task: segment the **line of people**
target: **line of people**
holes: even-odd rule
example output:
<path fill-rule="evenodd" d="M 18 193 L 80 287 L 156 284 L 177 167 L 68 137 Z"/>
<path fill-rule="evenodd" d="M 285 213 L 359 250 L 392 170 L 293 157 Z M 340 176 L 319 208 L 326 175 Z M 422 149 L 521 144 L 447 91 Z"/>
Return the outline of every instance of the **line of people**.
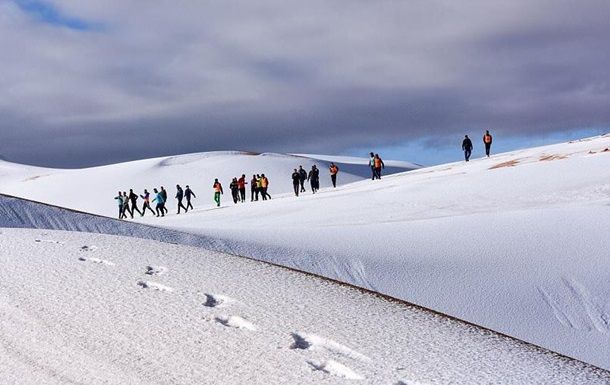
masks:
<path fill-rule="evenodd" d="M 462 144 L 462 150 L 464 151 L 465 161 L 468 162 L 472 154 L 473 146 L 471 139 L 466 134 Z M 483 141 L 485 148 L 485 152 L 487 157 L 491 157 L 490 156 L 491 147 L 493 139 L 491 135 L 487 129 L 486 132 L 483 136 Z"/>
<path fill-rule="evenodd" d="M 305 186 L 305 182 L 309 180 L 312 193 L 315 194 L 319 190 L 320 186 L 319 178 L 320 172 L 316 165 L 312 165 L 312 169 L 308 172 L 301 166 L 297 169 L 295 169 L 291 176 L 293 184 L 293 189 L 296 196 L 298 197 L 300 193 L 306 192 Z M 336 188 L 337 180 L 337 176 L 339 172 L 339 167 L 332 162 L 329 167 L 329 170 L 333 187 Z"/>
<path fill-rule="evenodd" d="M 151 200 L 151 193 L 145 188 L 144 193 L 138 196 L 131 188 L 128 193 L 119 191 L 117 196 L 114 199 L 118 202 L 119 215 L 119 219 L 127 219 L 128 213 L 132 220 L 136 211 L 142 218 L 148 209 L 154 215 L 163 217 L 169 212 L 166 206 L 167 200 L 167 191 L 162 185 L 158 191 L 157 187 L 153 189 L 154 196 Z M 183 191 L 180 185 L 176 185 L 177 192 L 175 197 L 178 204 L 178 209 L 177 214 L 181 213 L 182 208 L 186 214 L 189 209 L 193 210 L 192 199 L 197 197 L 187 184 Z M 143 201 L 142 209 L 140 210 L 137 202 L 140 197 Z M 152 209 L 151 204 L 156 202 L 155 210 Z M 182 202 L 186 198 L 186 205 Z"/>

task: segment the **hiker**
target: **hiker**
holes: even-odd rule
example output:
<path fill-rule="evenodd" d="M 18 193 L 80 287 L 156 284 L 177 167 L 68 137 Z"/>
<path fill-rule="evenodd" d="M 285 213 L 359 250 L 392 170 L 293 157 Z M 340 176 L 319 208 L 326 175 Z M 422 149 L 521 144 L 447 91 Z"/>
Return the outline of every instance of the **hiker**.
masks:
<path fill-rule="evenodd" d="M 186 187 L 184 191 L 184 196 L 186 199 L 187 203 L 186 208 L 189 209 L 193 210 L 193 207 L 191 202 L 191 198 L 196 198 L 196 196 L 194 192 L 190 189 L 189 185 L 186 185 Z"/>
<path fill-rule="evenodd" d="M 308 174 L 307 173 L 303 168 L 302 166 L 299 166 L 299 170 L 298 170 L 300 177 L 300 192 L 305 192 L 304 183 L 307 179 Z"/>
<path fill-rule="evenodd" d="M 137 203 L 138 195 L 133 192 L 133 189 L 130 189 L 129 198 L 130 203 L 131 201 L 131 211 L 132 215 L 132 217 L 136 210 L 140 215 L 140 216 L 144 215 L 142 213 L 137 206 Z"/>
<path fill-rule="evenodd" d="M 155 197 L 152 202 L 157 202 L 155 210 L 156 211 L 156 215 L 157 217 L 161 216 L 164 217 L 165 213 L 165 209 L 164 204 L 165 202 L 162 191 L 161 192 L 154 188 L 153 192 L 155 193 Z"/>
<path fill-rule="evenodd" d="M 329 168 L 332 183 L 334 188 L 336 188 L 337 175 L 339 171 L 339 168 L 333 163 L 332 162 Z"/>
<path fill-rule="evenodd" d="M 162 194 L 163 200 L 162 209 L 166 215 L 168 212 L 168 210 L 166 206 L 167 200 L 167 192 L 162 185 L 160 188 L 161 189 L 160 193 Z"/>
<path fill-rule="evenodd" d="M 375 169 L 375 157 L 373 152 L 370 152 L 369 165 L 371 169 L 372 175 L 372 180 L 374 180 L 376 176 Z"/>
<path fill-rule="evenodd" d="M 312 168 L 309 173 L 308 176 L 307 180 L 309 180 L 311 185 L 312 193 L 315 194 L 319 189 L 319 170 L 318 170 L 316 165 L 313 165 Z"/>
<path fill-rule="evenodd" d="M 236 177 L 234 177 L 231 182 L 229 187 L 231 191 L 234 204 L 237 204 L 239 200 L 239 192 L 238 181 Z"/>
<path fill-rule="evenodd" d="M 119 191 L 118 194 L 119 195 L 113 198 L 116 200 L 117 200 L 119 211 L 119 219 L 123 219 L 124 211 L 124 206 L 123 197 L 121 193 L 121 191 Z"/>
<path fill-rule="evenodd" d="M 271 199 L 271 197 L 267 192 L 269 184 L 269 181 L 265 174 L 261 174 L 261 189 L 262 199 L 264 200 Z"/>
<path fill-rule="evenodd" d="M 294 169 L 294 171 L 292 175 L 293 188 L 296 196 L 298 197 L 299 195 L 299 187 L 301 178 L 300 173 L 296 170 L 298 169 Z"/>
<path fill-rule="evenodd" d="M 485 146 L 486 156 L 489 157 L 490 157 L 490 152 L 492 141 L 492 137 L 487 129 L 486 132 L 483 137 L 483 141 Z"/>
<path fill-rule="evenodd" d="M 465 157 L 465 161 L 468 162 L 472 152 L 473 146 L 472 142 L 468 136 L 466 134 L 462 144 L 462 149 L 464 152 Z"/>
<path fill-rule="evenodd" d="M 257 174 L 256 175 L 256 183 L 257 199 L 258 201 L 258 196 L 260 195 L 263 200 L 267 200 L 266 199 L 263 195 L 262 186 L 262 179 L 261 175 Z"/>
<path fill-rule="evenodd" d="M 251 202 L 255 200 L 258 201 L 258 200 L 257 179 L 255 174 L 254 176 L 253 174 L 251 182 Z"/>
<path fill-rule="evenodd" d="M 183 205 L 182 201 L 184 197 L 184 192 L 180 185 L 176 185 L 177 193 L 175 197 L 177 199 L 178 203 L 178 210 L 177 214 L 180 214 L 180 209 L 183 208 L 186 214 L 188 212 L 188 208 Z"/>
<path fill-rule="evenodd" d="M 126 220 L 127 216 L 126 217 L 125 213 L 129 213 L 132 220 L 133 218 L 133 211 L 130 209 L 129 204 L 129 197 L 125 191 L 123 191 L 123 202 L 124 210 L 123 215 Z"/>
<path fill-rule="evenodd" d="M 245 202 L 246 196 L 246 189 L 245 185 L 247 184 L 245 174 L 242 174 L 241 178 L 238 180 L 238 184 L 240 196 L 240 199 L 242 203 Z"/>
<path fill-rule="evenodd" d="M 223 192 L 222 186 L 216 177 L 214 184 L 213 183 L 214 193 L 214 200 L 216 203 L 218 208 L 220 205 L 220 197 Z"/>
<path fill-rule="evenodd" d="M 146 188 L 144 191 L 144 195 L 140 195 L 140 196 L 143 200 L 144 201 L 141 216 L 144 216 L 146 209 L 150 210 L 154 216 L 155 214 L 155 213 L 150 206 L 150 193 L 149 193 Z"/>
<path fill-rule="evenodd" d="M 383 168 L 385 168 L 383 160 L 379 157 L 379 154 L 375 154 L 374 157 L 373 161 L 374 165 L 374 174 L 375 172 L 374 178 L 381 179 L 381 172 Z"/>

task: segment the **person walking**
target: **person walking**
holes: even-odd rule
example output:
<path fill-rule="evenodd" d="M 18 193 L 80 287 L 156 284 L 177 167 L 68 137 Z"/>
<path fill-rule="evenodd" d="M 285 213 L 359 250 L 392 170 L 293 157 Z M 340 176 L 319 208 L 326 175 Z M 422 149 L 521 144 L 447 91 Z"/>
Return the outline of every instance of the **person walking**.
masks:
<path fill-rule="evenodd" d="M 266 174 L 261 174 L 261 189 L 262 199 L 264 200 L 271 199 L 271 197 L 268 193 L 269 180 L 268 179 L 265 175 Z"/>
<path fill-rule="evenodd" d="M 221 183 L 217 180 L 219 179 L 215 179 L 215 181 L 213 185 L 214 193 L 214 200 L 216 203 L 218 208 L 220 205 L 220 197 L 223 193 L 223 189 Z"/>
<path fill-rule="evenodd" d="M 143 200 L 144 201 L 141 216 L 144 216 L 146 209 L 150 210 L 154 216 L 155 214 L 155 213 L 150 206 L 150 193 L 149 193 L 146 188 L 144 191 L 144 195 L 140 195 L 140 196 Z"/>
<path fill-rule="evenodd" d="M 125 214 L 126 213 L 128 213 L 130 216 L 132 220 L 133 218 L 133 211 L 130 209 L 129 204 L 129 197 L 125 191 L 123 191 L 123 196 L 124 214 L 124 218 L 126 219 L 127 217 Z"/>
<path fill-rule="evenodd" d="M 376 177 L 375 166 L 375 157 L 373 152 L 370 152 L 369 165 L 371 169 L 372 175 L 372 179 L 373 181 Z"/>
<path fill-rule="evenodd" d="M 158 191 L 155 187 L 153 191 L 155 193 L 155 197 L 153 200 L 153 202 L 157 201 L 155 211 L 156 211 L 156 215 L 157 217 L 161 216 L 164 217 L 165 213 L 165 209 L 164 204 L 165 202 L 162 191 Z"/>
<path fill-rule="evenodd" d="M 237 204 L 239 200 L 239 192 L 238 181 L 236 177 L 234 177 L 231 182 L 229 187 L 231 191 L 234 204 Z"/>
<path fill-rule="evenodd" d="M 168 210 L 166 206 L 167 202 L 167 192 L 162 185 L 160 188 L 161 189 L 160 193 L 162 194 L 163 200 L 162 208 L 165 214 L 169 213 L 168 212 Z"/>
<path fill-rule="evenodd" d="M 137 211 L 140 215 L 140 216 L 144 215 L 142 213 L 137 206 L 137 203 L 138 195 L 133 192 L 133 189 L 130 189 L 129 198 L 129 200 L 131 204 L 131 211 L 132 215 Z"/>
<path fill-rule="evenodd" d="M 186 199 L 187 203 L 186 208 L 189 209 L 193 210 L 193 206 L 191 202 L 191 198 L 196 198 L 196 196 L 194 192 L 190 189 L 189 185 L 186 185 L 186 187 L 184 191 L 184 195 Z"/>
<path fill-rule="evenodd" d="M 486 156 L 489 157 L 490 157 L 490 151 L 492 143 L 492 139 L 493 139 L 488 130 L 486 130 L 486 132 L 483 137 L 483 141 L 485 146 Z"/>
<path fill-rule="evenodd" d="M 339 168 L 333 163 L 332 162 L 329 168 L 332 183 L 334 188 L 336 188 L 337 175 L 339 171 Z"/>
<path fill-rule="evenodd" d="M 292 175 L 293 188 L 296 196 L 298 197 L 299 195 L 300 187 L 299 189 L 301 181 L 300 183 L 301 178 L 300 173 L 296 170 L 298 169 L 294 169 L 294 171 Z"/>
<path fill-rule="evenodd" d="M 306 192 L 305 188 L 304 187 L 304 183 L 307 179 L 308 174 L 307 173 L 303 168 L 302 166 L 299 166 L 299 170 L 298 170 L 300 177 L 300 192 Z"/>
<path fill-rule="evenodd" d="M 121 219 L 123 219 L 124 213 L 124 204 L 123 197 L 121 193 L 121 191 L 119 191 L 117 196 L 114 197 L 118 204 L 119 214 L 118 218 Z"/>
<path fill-rule="evenodd" d="M 177 214 L 180 214 L 180 209 L 183 208 L 186 214 L 188 211 L 187 207 L 184 206 L 182 202 L 184 197 L 184 192 L 180 185 L 176 185 L 177 192 L 175 198 L 177 199 L 178 203 L 178 209 Z"/>
<path fill-rule="evenodd" d="M 238 180 L 238 185 L 240 196 L 240 200 L 242 203 L 245 202 L 246 196 L 246 189 L 245 185 L 247 184 L 245 174 L 242 174 L 241 178 L 239 179 Z"/>
<path fill-rule="evenodd" d="M 309 173 L 307 178 L 310 182 L 311 190 L 312 188 L 312 193 L 315 194 L 319 189 L 319 170 L 316 165 L 313 165 L 312 168 Z"/>
<path fill-rule="evenodd" d="M 472 152 L 473 146 L 471 139 L 466 134 L 462 144 L 462 149 L 464 152 L 465 157 L 465 161 L 468 162 Z"/>
<path fill-rule="evenodd" d="M 250 183 L 251 185 L 251 202 L 255 200 L 258 201 L 257 179 L 256 176 L 256 175 L 253 175 Z"/>
<path fill-rule="evenodd" d="M 375 172 L 374 178 L 379 179 L 381 179 L 381 173 L 383 168 L 385 168 L 383 160 L 380 158 L 379 154 L 375 154 L 374 157 L 374 174 Z"/>

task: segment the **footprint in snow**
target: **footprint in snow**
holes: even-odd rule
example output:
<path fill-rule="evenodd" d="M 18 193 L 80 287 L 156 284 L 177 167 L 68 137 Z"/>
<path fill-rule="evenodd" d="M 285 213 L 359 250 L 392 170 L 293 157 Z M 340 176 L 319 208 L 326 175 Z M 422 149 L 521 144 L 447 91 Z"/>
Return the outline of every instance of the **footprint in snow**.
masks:
<path fill-rule="evenodd" d="M 48 239 L 36 239 L 35 242 L 40 243 L 49 243 L 58 244 L 62 244 L 64 243 L 59 241 Z"/>
<path fill-rule="evenodd" d="M 162 266 L 147 266 L 145 274 L 150 275 L 160 275 L 164 274 L 167 270 L 167 268 Z"/>
<path fill-rule="evenodd" d="M 113 266 L 115 265 L 114 263 L 110 261 L 97 258 L 93 258 L 79 257 L 79 260 L 82 261 L 90 262 L 94 263 L 101 264 L 109 266 Z"/>
<path fill-rule="evenodd" d="M 139 281 L 138 280 L 137 285 L 145 289 L 150 289 L 158 291 L 169 292 L 173 292 L 174 290 L 173 288 L 155 282 L 147 281 Z"/>
<path fill-rule="evenodd" d="M 237 316 L 218 316 L 215 320 L 225 326 L 230 327 L 241 329 L 244 329 L 252 331 L 256 331 L 257 327 L 249 321 L 241 317 Z"/>
<path fill-rule="evenodd" d="M 220 308 L 225 307 L 235 302 L 235 300 L 234 299 L 227 296 L 216 294 L 211 294 L 207 293 L 205 294 L 206 298 L 206 303 L 205 301 L 204 306 L 209 307 L 216 308 L 216 307 Z"/>
<path fill-rule="evenodd" d="M 370 358 L 346 346 L 327 338 L 321 337 L 314 334 L 300 333 L 296 332 L 292 334 L 294 341 L 291 347 L 292 349 L 315 350 L 323 349 L 335 354 L 341 355 L 348 358 L 358 360 L 365 362 L 371 362 Z"/>
<path fill-rule="evenodd" d="M 313 361 L 308 361 L 308 363 L 314 370 L 323 372 L 334 376 L 341 377 L 346 379 L 355 380 L 362 380 L 365 378 L 350 368 L 336 361 L 332 360 L 328 360 L 320 363 Z"/>
<path fill-rule="evenodd" d="M 97 250 L 97 246 L 91 245 L 83 245 L 80 250 L 83 251 L 93 251 Z"/>

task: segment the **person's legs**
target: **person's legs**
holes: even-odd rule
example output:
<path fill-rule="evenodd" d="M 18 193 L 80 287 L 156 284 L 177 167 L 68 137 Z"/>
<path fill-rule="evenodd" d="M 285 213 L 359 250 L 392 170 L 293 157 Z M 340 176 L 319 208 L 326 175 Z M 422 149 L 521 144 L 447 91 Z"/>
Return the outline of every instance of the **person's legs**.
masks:
<path fill-rule="evenodd" d="M 216 201 L 217 206 L 220 206 L 220 192 L 215 192 L 214 199 L 215 203 Z"/>
<path fill-rule="evenodd" d="M 336 183 L 337 175 L 335 174 L 333 175 L 331 175 L 331 180 L 334 188 L 335 187 L 336 189 Z"/>
<path fill-rule="evenodd" d="M 264 193 L 267 198 L 270 199 L 271 199 L 271 198 L 270 194 L 268 194 L 266 186 L 264 189 Z"/>
<path fill-rule="evenodd" d="M 161 211 L 161 205 L 159 202 L 156 206 L 155 210 L 156 212 L 156 216 L 159 217 L 161 213 L 162 209 Z"/>
<path fill-rule="evenodd" d="M 372 180 L 374 180 L 376 178 L 376 174 L 375 169 L 372 165 L 371 167 L 372 176 Z"/>
<path fill-rule="evenodd" d="M 137 211 L 140 215 L 141 216 L 142 216 L 142 212 L 140 210 L 137 206 L 137 203 L 136 202 L 132 202 L 132 209 L 131 207 L 132 213 L 135 213 Z"/>
<path fill-rule="evenodd" d="M 119 207 L 119 219 L 122 219 L 123 215 L 123 206 L 119 206 L 118 209 Z"/>
<path fill-rule="evenodd" d="M 193 210 L 193 207 L 190 199 L 187 199 L 187 206 L 186 204 L 187 209 Z"/>
<path fill-rule="evenodd" d="M 491 144 L 485 144 L 486 156 L 489 157 L 490 155 L 490 150 Z"/>
<path fill-rule="evenodd" d="M 300 187 L 298 183 L 294 183 L 293 185 L 294 191 L 296 196 L 298 197 L 299 193 L 299 187 Z"/>
<path fill-rule="evenodd" d="M 300 182 L 300 192 L 304 192 L 306 191 L 304 187 L 304 184 L 305 180 L 301 179 Z"/>

